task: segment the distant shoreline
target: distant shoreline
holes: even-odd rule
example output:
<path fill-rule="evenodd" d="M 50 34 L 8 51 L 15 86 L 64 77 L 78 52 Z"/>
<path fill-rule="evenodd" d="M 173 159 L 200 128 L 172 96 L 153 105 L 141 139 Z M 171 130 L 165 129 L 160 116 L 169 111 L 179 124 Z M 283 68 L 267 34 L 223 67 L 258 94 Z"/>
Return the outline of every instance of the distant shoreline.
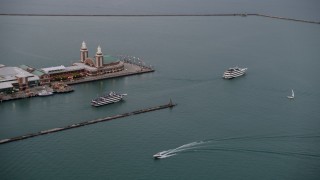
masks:
<path fill-rule="evenodd" d="M 250 16 L 256 16 L 269 18 L 286 20 L 290 21 L 294 21 L 307 23 L 320 24 L 320 21 L 315 21 L 299 19 L 283 17 L 278 16 L 274 16 L 256 13 L 216 13 L 218 14 L 213 13 L 213 14 L 209 13 L 199 14 L 33 14 L 25 13 L 27 14 L 20 13 L 22 14 L 16 13 L 0 13 L 0 16 L 53 16 L 60 17 L 58 16 L 65 17 L 190 17 L 194 16 L 195 17 L 216 16 L 239 16 L 243 17 Z"/>

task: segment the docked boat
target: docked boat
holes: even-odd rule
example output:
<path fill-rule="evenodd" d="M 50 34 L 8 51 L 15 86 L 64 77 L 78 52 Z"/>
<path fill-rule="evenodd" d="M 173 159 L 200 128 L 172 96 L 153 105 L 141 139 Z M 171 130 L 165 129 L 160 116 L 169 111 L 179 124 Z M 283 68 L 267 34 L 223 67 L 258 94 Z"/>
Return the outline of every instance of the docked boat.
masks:
<path fill-rule="evenodd" d="M 125 95 L 128 95 L 126 94 L 118 94 L 112 91 L 107 94 L 101 96 L 97 98 L 92 100 L 91 103 L 91 105 L 96 107 L 109 104 L 118 102 L 122 100 Z"/>
<path fill-rule="evenodd" d="M 38 94 L 38 96 L 48 96 L 53 95 L 53 92 L 45 90 L 41 90 Z"/>
<path fill-rule="evenodd" d="M 230 79 L 244 75 L 247 69 L 248 68 L 244 68 L 234 67 L 233 68 L 229 68 L 228 70 L 224 72 L 223 77 L 223 78 L 228 79 Z"/>

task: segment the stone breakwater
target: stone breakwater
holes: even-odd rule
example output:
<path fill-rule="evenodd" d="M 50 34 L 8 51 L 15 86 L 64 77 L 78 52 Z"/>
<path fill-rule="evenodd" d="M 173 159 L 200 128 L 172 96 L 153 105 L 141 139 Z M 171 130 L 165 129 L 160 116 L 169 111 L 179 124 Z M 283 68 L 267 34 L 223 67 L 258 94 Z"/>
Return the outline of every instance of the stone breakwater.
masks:
<path fill-rule="evenodd" d="M 22 140 L 29 138 L 35 137 L 46 134 L 58 132 L 70 129 L 77 128 L 84 126 L 93 124 L 117 119 L 122 118 L 129 116 L 136 115 L 140 114 L 154 111 L 168 108 L 172 108 L 178 104 L 176 104 L 172 103 L 171 99 L 170 102 L 167 104 L 142 109 L 127 113 L 120 114 L 92 120 L 82 122 L 70 125 L 63 127 L 54 128 L 46 130 L 43 130 L 39 132 L 33 133 L 28 134 L 10 138 L 0 140 L 0 144 L 3 144 L 12 142 Z"/>
<path fill-rule="evenodd" d="M 299 19 L 286 17 L 274 16 L 256 13 L 214 13 L 194 14 L 25 14 L 5 13 L 1 13 L 0 16 L 66 16 L 73 17 L 71 16 L 78 17 L 84 16 L 91 17 L 141 17 L 159 17 L 184 16 L 239 16 L 243 17 L 250 16 L 257 16 L 269 18 L 286 20 L 290 21 L 294 21 L 307 23 L 320 24 L 320 21 L 316 21 Z"/>

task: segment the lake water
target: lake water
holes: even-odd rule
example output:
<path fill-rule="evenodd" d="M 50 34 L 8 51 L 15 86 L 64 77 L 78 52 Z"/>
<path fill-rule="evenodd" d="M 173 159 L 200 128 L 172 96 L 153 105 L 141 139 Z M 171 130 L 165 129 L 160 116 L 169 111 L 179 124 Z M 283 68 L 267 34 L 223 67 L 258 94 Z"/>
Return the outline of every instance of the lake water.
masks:
<path fill-rule="evenodd" d="M 320 85 L 317 74 L 320 64 L 320 25 L 271 19 L 259 17 L 84 17 L 12 17 L 0 16 L 0 48 L 1 64 L 16 66 L 24 64 L 40 68 L 61 65 L 69 65 L 79 59 L 82 40 L 86 41 L 89 51 L 89 56 L 93 56 L 98 45 L 102 45 L 102 53 L 114 55 L 124 54 L 139 57 L 157 70 L 152 73 L 76 85 L 74 93 L 5 102 L 0 104 L 0 139 L 7 138 L 93 119 L 118 114 L 167 103 L 170 98 L 179 105 L 174 108 L 162 110 L 115 120 L 2 145 L 0 145 L 0 179 L 320 179 L 320 110 Z M 114 0 L 109 12 L 130 13 L 142 5 L 145 12 L 183 12 L 191 9 L 195 12 L 201 12 L 201 8 L 213 4 L 207 1 L 192 8 L 192 1 L 187 1 L 183 10 L 178 8 L 179 0 L 173 1 L 172 9 L 168 9 L 159 1 L 153 1 L 157 6 L 147 9 L 152 5 L 141 0 L 132 6 L 121 4 L 117 6 Z M 129 94 L 123 102 L 97 108 L 90 106 L 90 100 L 103 92 L 112 90 Z M 300 17 L 304 19 L 312 19 L 316 13 L 311 8 L 310 13 L 301 10 L 296 15 L 293 10 L 298 8 L 299 2 L 295 0 L 288 10 L 283 5 L 287 1 L 280 1 L 281 6 L 277 6 L 271 0 L 268 12 L 280 12 L 281 8 L 287 10 L 277 15 Z M 43 12 L 46 6 L 49 12 L 65 12 L 56 7 L 49 9 L 50 3 L 39 4 L 35 1 L 30 1 L 31 5 L 9 9 L 0 8 L 1 12 Z M 166 159 L 154 160 L 151 156 L 160 151 L 171 149 L 196 141 L 206 141 L 200 146 L 196 146 L 192 149 L 186 149 Z M 232 2 L 215 1 L 222 11 L 246 11 L 261 10 L 263 4 L 255 4 L 245 0 L 241 6 L 230 6 Z M 249 68 L 245 76 L 231 80 L 222 79 L 223 72 L 228 68 L 236 65 Z M 88 12 L 103 12 L 99 5 L 91 6 Z M 296 99 L 290 100 L 285 97 L 291 94 L 291 88 L 295 91 Z M 300 8 L 313 7 L 313 1 L 309 1 Z M 3 1 L 6 7 L 20 1 Z M 78 12 L 84 5 L 71 8 L 71 12 Z M 252 5 L 244 9 L 246 3 Z M 208 6 L 203 12 L 209 11 Z"/>

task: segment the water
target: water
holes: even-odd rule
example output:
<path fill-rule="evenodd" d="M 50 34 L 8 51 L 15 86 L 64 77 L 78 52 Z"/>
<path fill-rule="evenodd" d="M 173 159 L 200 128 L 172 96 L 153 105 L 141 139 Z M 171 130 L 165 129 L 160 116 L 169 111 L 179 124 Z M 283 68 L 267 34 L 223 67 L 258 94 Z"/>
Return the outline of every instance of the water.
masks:
<path fill-rule="evenodd" d="M 0 49 L 1 63 L 10 66 L 25 64 L 41 68 L 58 65 L 68 65 L 79 59 L 79 51 L 82 41 L 86 40 L 90 57 L 94 55 L 97 46 L 101 45 L 104 54 L 125 54 L 139 57 L 156 68 L 156 72 L 147 74 L 88 83 L 74 86 L 75 92 L 47 97 L 12 101 L 0 104 L 0 139 L 11 137 L 97 118 L 131 111 L 168 102 L 170 98 L 179 105 L 174 108 L 162 110 L 33 138 L 0 146 L 0 179 L 240 179 L 318 179 L 320 175 L 320 150 L 319 127 L 320 87 L 316 72 L 320 66 L 320 26 L 316 25 L 255 17 L 107 17 L 0 17 Z M 153 160 L 152 155 L 158 152 L 179 147 L 186 144 L 211 139 L 229 139 L 235 139 L 208 143 L 209 147 L 201 148 L 196 151 L 188 151 L 157 161 Z M 91 99 L 104 92 L 110 90 L 129 94 L 123 102 L 98 108 L 91 107 L 89 103 Z M 247 75 L 230 81 L 221 78 L 223 72 L 228 68 L 237 65 L 249 68 Z M 295 91 L 296 98 L 290 101 L 285 97 L 291 94 L 291 88 Z M 296 16 L 303 17 L 312 15 L 300 10 Z M 291 11 L 287 10 L 283 14 L 290 15 Z M 154 11 L 162 11 L 155 6 Z M 30 7 L 25 10 L 35 11 Z M 229 10 L 225 4 L 225 11 Z"/>

